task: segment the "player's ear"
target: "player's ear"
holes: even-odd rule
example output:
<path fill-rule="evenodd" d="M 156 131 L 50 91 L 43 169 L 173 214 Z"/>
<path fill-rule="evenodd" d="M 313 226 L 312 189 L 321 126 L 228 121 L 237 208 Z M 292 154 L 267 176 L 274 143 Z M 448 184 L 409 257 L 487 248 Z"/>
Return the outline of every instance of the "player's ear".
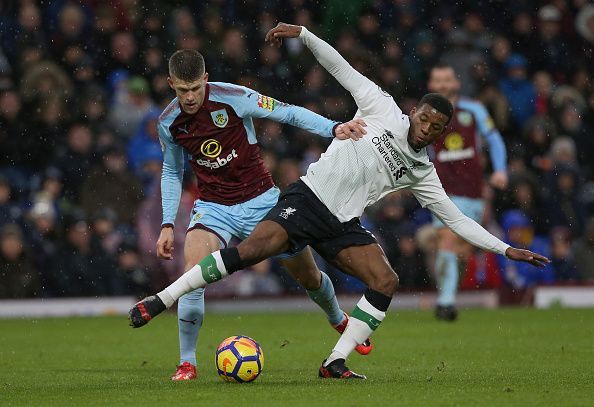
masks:
<path fill-rule="evenodd" d="M 203 75 L 203 80 L 206 82 L 208 82 L 208 76 L 209 78 L 208 72 L 205 72 L 204 77 Z"/>
<path fill-rule="evenodd" d="M 173 81 L 172 81 L 171 77 L 167 77 L 167 81 L 170 87 L 170 88 L 175 90 L 173 85 Z"/>
<path fill-rule="evenodd" d="M 412 108 L 409 115 L 410 116 L 412 117 L 416 112 L 416 106 Z"/>

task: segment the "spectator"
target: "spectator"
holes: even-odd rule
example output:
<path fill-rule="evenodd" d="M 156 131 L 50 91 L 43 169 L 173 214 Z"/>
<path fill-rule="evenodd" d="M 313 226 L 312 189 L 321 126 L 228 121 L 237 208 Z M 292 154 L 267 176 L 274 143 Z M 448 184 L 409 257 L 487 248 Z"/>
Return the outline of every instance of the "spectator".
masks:
<path fill-rule="evenodd" d="M 579 234 L 582 227 L 582 216 L 578 201 L 577 194 L 580 186 L 580 182 L 577 167 L 565 164 L 556 166 L 551 172 L 548 177 L 549 181 L 549 191 L 548 208 L 546 218 L 549 227 L 563 226 L 575 231 Z"/>
<path fill-rule="evenodd" d="M 59 238 L 59 233 L 57 229 L 58 221 L 54 208 L 49 202 L 41 200 L 34 204 L 28 215 L 28 246 L 31 251 L 32 263 L 39 274 L 42 282 L 42 287 L 47 287 L 48 283 L 51 279 L 51 274 L 49 271 L 51 267 L 51 262 L 55 255 L 58 246 Z M 49 294 L 45 288 L 42 293 L 45 295 Z"/>
<path fill-rule="evenodd" d="M 67 199 L 75 203 L 79 202 L 80 187 L 87 176 L 93 162 L 93 135 L 91 129 L 80 121 L 71 125 L 68 131 L 65 146 L 57 150 L 54 160 L 54 164 L 61 173 L 64 187 L 64 194 Z"/>
<path fill-rule="evenodd" d="M 6 224 L 12 223 L 21 220 L 22 212 L 21 208 L 13 201 L 12 196 L 12 190 L 11 186 L 6 178 L 0 176 L 0 227 Z"/>
<path fill-rule="evenodd" d="M 583 236 L 576 240 L 573 245 L 572 250 L 576 267 L 579 274 L 583 280 L 594 282 L 594 217 L 588 220 L 585 226 L 585 230 Z"/>
<path fill-rule="evenodd" d="M 499 87 L 506 97 L 511 109 L 512 120 L 519 126 L 523 126 L 527 121 L 535 112 L 536 92 L 533 85 L 527 78 L 527 62 L 525 57 L 519 54 L 512 54 L 505 62 L 506 75 L 499 83 Z"/>
<path fill-rule="evenodd" d="M 66 238 L 58 247 L 51 261 L 47 281 L 46 289 L 49 296 L 71 297 L 76 296 L 99 296 L 106 295 L 108 291 L 105 272 L 102 268 L 102 264 L 91 250 L 90 241 L 91 235 L 86 221 L 74 214 L 66 226 Z"/>
<path fill-rule="evenodd" d="M 482 57 L 471 45 L 471 34 L 463 29 L 453 29 L 448 36 L 447 46 L 441 58 L 444 63 L 453 67 L 455 72 L 458 73 L 461 86 L 460 89 L 460 94 L 467 96 L 475 96 L 477 89 L 477 85 L 472 76 L 474 67 L 482 61 Z M 427 66 L 434 66 L 432 64 Z"/>
<path fill-rule="evenodd" d="M 533 76 L 533 82 L 536 93 L 535 108 L 536 114 L 539 116 L 543 116 L 547 115 L 550 109 L 549 105 L 553 90 L 553 81 L 551 76 L 549 72 L 540 70 L 536 72 Z"/>
<path fill-rule="evenodd" d="M 503 214 L 502 220 L 502 224 L 505 234 L 505 241 L 509 244 L 515 247 L 531 250 L 542 254 L 548 257 L 550 252 L 549 242 L 544 238 L 534 235 L 534 228 L 531 224 L 529 218 L 521 210 L 512 210 Z M 502 272 L 503 280 L 511 287 L 517 289 L 523 289 L 530 288 L 538 284 L 549 284 L 554 282 L 554 271 L 550 264 L 545 265 L 544 268 L 539 268 L 514 262 L 508 259 L 504 256 L 499 256 Z"/>
<path fill-rule="evenodd" d="M 121 222 L 127 225 L 131 225 L 142 199 L 142 187 L 138 180 L 126 169 L 126 159 L 123 150 L 115 144 L 105 148 L 102 154 L 101 163 L 92 170 L 81 187 L 80 200 L 82 209 L 88 214 L 103 209 L 110 209 L 114 211 Z"/>
<path fill-rule="evenodd" d="M 562 15 L 558 8 L 553 5 L 546 5 L 538 10 L 538 31 L 535 46 L 531 49 L 530 60 L 534 67 L 544 68 L 551 73 L 556 80 L 561 81 L 567 79 L 567 69 L 570 63 L 569 53 L 569 49 L 568 45 L 561 35 L 561 23 Z"/>
<path fill-rule="evenodd" d="M 572 138 L 580 148 L 578 152 L 578 158 L 580 165 L 589 172 L 594 167 L 592 163 L 592 158 L 594 155 L 594 141 L 589 129 L 585 125 L 583 117 L 583 112 L 574 104 L 568 103 L 563 108 L 560 114 L 559 122 L 561 131 L 566 135 Z"/>
<path fill-rule="evenodd" d="M 426 289 L 432 286 L 428 271 L 425 265 L 425 259 L 415 239 L 415 228 L 410 225 L 403 229 L 396 241 L 388 242 L 388 247 L 396 246 L 387 252 L 388 259 L 394 270 L 398 270 L 399 280 L 399 286 L 404 290 L 413 290 Z"/>
<path fill-rule="evenodd" d="M 30 255 L 26 252 L 21 228 L 15 224 L 6 224 L 0 228 L 0 298 L 18 298 L 39 296 L 40 292 L 39 278 L 33 266 Z"/>
<path fill-rule="evenodd" d="M 126 87 L 117 91 L 115 95 L 115 101 L 110 110 L 109 115 L 109 122 L 118 135 L 127 141 L 132 137 L 145 116 L 152 110 L 157 109 L 150 97 L 149 83 L 142 76 L 135 76 L 126 82 Z"/>
<path fill-rule="evenodd" d="M 153 108 L 143 118 L 138 127 L 134 136 L 130 140 L 128 144 L 127 151 L 128 165 L 136 175 L 141 176 L 143 168 L 142 167 L 147 160 L 156 157 L 158 161 L 162 161 L 162 156 L 161 147 L 157 130 L 157 123 L 160 113 L 159 109 Z"/>
<path fill-rule="evenodd" d="M 22 124 L 22 103 L 20 93 L 15 89 L 9 88 L 4 90 L 0 91 L 0 145 L 2 145 L 2 150 L 3 154 L 0 155 L 0 167 L 12 167 L 22 164 L 20 144 L 21 141 L 19 137 L 14 136 L 24 133 L 24 127 Z"/>
<path fill-rule="evenodd" d="M 551 243 L 551 264 L 554 270 L 555 276 L 555 280 L 560 282 L 575 281 L 579 280 L 579 276 L 575 265 L 573 261 L 570 230 L 564 227 L 557 227 L 552 230 L 550 235 Z"/>
<path fill-rule="evenodd" d="M 113 281 L 114 287 L 112 291 L 114 295 L 130 295 L 139 298 L 146 296 L 150 288 L 150 280 L 142 263 L 138 247 L 129 239 L 121 244 L 117 252 L 117 269 Z"/>

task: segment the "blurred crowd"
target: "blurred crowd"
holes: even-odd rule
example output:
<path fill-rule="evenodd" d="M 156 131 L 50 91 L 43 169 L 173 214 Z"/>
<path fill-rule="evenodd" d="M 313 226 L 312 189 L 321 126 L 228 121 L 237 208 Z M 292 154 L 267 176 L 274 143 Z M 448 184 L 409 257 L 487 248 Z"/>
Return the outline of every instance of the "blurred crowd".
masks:
<path fill-rule="evenodd" d="M 459 252 L 466 262 L 462 288 L 529 288 L 537 284 L 594 281 L 594 4 L 586 0 L 548 1 L 508 0 L 443 2 L 435 0 L 228 0 L 169 2 L 130 0 L 33 1 L 9 0 L 0 2 L 0 298 L 58 296 L 141 295 L 164 285 L 182 271 L 183 238 L 196 192 L 192 172 L 186 171 L 184 191 L 176 225 L 175 261 L 167 262 L 156 259 L 154 248 L 161 224 L 160 177 L 162 156 L 155 125 L 162 108 L 174 97 L 167 83 L 167 57 L 178 48 L 192 48 L 203 52 L 211 81 L 225 81 L 244 85 L 283 101 L 298 104 L 338 121 L 350 120 L 356 109 L 351 98 L 313 59 L 298 40 L 286 41 L 281 50 L 264 44 L 264 34 L 280 20 L 305 26 L 335 46 L 357 69 L 387 90 L 406 113 L 426 91 L 427 71 L 439 61 L 454 65 L 463 83 L 462 94 L 482 100 L 507 143 L 509 186 L 504 192 L 485 186 L 487 205 L 484 226 L 510 244 L 541 252 L 554 260 L 544 271 L 508 262 L 504 258 L 463 248 Z M 390 196 L 367 211 L 362 222 L 377 235 L 401 280 L 402 290 L 432 289 L 432 267 L 436 244 L 429 214 L 407 193 Z M 266 163 L 281 189 L 296 180 L 327 146 L 327 140 L 272 121 L 255 122 Z M 226 295 L 280 294 L 295 289 L 295 283 L 285 276 L 275 261 L 267 261 L 212 287 L 211 293 Z M 363 288 L 357 280 L 346 277 L 317 259 L 331 273 L 338 291 L 357 291 Z"/>

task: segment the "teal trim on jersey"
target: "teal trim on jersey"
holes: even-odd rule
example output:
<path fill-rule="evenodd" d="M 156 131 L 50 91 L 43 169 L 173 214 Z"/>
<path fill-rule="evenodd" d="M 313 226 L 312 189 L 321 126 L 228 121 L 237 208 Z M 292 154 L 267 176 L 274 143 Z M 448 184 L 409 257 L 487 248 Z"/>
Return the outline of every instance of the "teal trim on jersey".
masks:
<path fill-rule="evenodd" d="M 163 153 L 163 165 L 161 179 L 161 186 L 163 217 L 162 224 L 174 224 L 179 205 L 182 189 L 182 183 L 184 168 L 184 153 L 183 148 L 175 143 L 169 129 L 169 128 L 181 111 L 176 97 L 167 107 L 164 111 L 169 113 L 159 119 L 157 127 L 160 141 Z"/>
<path fill-rule="evenodd" d="M 248 138 L 248 143 L 252 145 L 258 143 L 255 130 L 252 119 L 248 117 L 243 119 L 243 124 L 247 134 Z"/>

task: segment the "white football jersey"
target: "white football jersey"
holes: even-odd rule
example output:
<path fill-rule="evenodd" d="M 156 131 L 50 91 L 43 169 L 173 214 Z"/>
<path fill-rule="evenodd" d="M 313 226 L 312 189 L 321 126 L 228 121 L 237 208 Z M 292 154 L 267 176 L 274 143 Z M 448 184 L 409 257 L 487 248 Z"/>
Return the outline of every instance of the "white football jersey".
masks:
<path fill-rule="evenodd" d="M 328 44 L 303 27 L 299 38 L 311 51 L 323 67 L 339 81 L 341 85 L 351 93 L 358 107 L 355 117 L 365 120 L 367 134 L 358 140 L 334 140 L 318 161 L 310 165 L 305 176 L 300 178 L 342 223 L 361 216 L 365 208 L 388 194 L 405 188 L 410 189 L 422 206 L 427 207 L 449 227 L 464 238 L 481 248 L 503 254 L 509 246 L 490 234 L 474 221 L 462 214 L 450 200 L 444 190 L 434 167 L 430 161 L 425 148 L 417 152 L 408 144 L 409 117 L 402 112 L 392 97 L 370 80 L 351 67 L 341 55 Z"/>
<path fill-rule="evenodd" d="M 383 91 L 380 87 L 348 65 L 332 64 L 335 69 L 348 68 L 337 70 L 336 74 L 329 70 L 351 93 L 359 108 L 354 118 L 363 118 L 367 125 L 364 137 L 358 140 L 334 140 L 318 161 L 310 165 L 306 175 L 301 178 L 338 219 L 342 222 L 361 216 L 365 208 L 392 192 L 407 188 L 412 191 L 423 207 L 448 198 L 433 166 L 429 159 L 425 148 L 417 152 L 408 144 L 407 137 L 410 125 L 408 116 L 404 114 L 390 95 Z M 323 48 L 330 46 L 303 28 L 301 36 L 305 44 L 318 56 L 328 60 L 333 54 Z"/>

